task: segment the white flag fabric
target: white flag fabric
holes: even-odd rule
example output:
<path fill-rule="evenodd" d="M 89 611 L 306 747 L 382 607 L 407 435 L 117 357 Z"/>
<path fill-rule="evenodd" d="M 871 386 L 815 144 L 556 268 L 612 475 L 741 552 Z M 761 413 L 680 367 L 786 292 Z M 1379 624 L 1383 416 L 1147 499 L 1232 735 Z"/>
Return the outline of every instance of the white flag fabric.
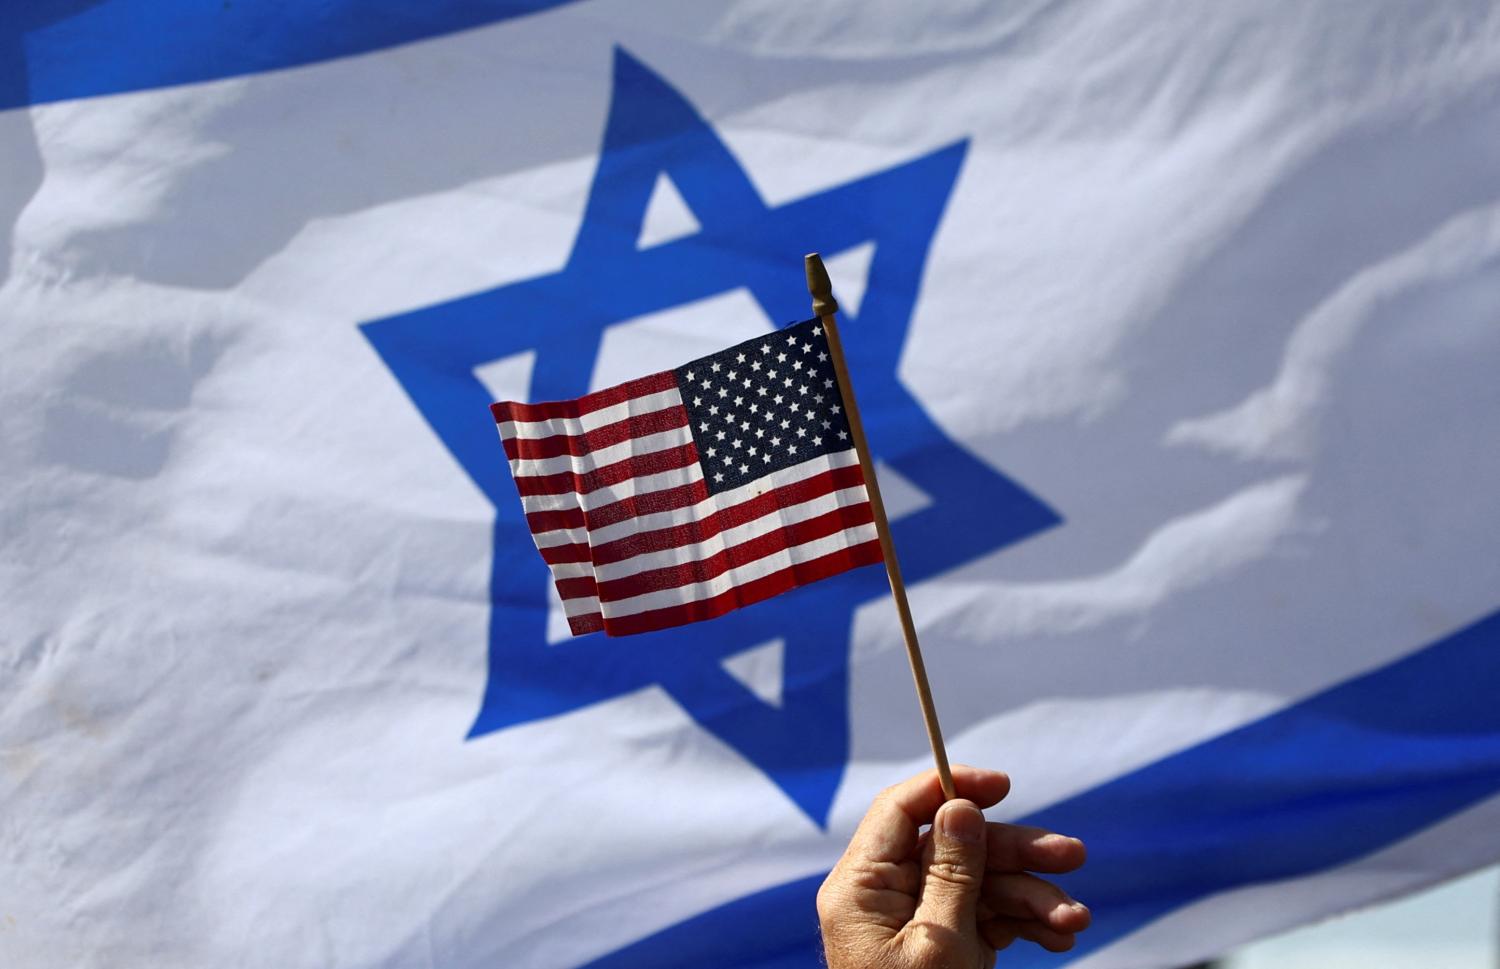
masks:
<path fill-rule="evenodd" d="M 1096 916 L 1070 956 L 1007 950 L 1004 965 L 1177 966 L 1307 919 L 1399 894 L 1500 858 L 1500 69 L 1500 10 L 1487 1 L 958 4 L 442 0 L 426 4 L 43 0 L 13 7 L 0 30 L 0 426 L 3 430 L 0 679 L 0 964 L 31 967 L 815 967 L 814 892 L 876 790 L 927 765 L 925 743 L 882 571 L 864 567 L 703 624 L 623 639 L 573 637 L 527 530 L 487 404 L 567 398 L 662 370 L 808 315 L 801 256 L 819 249 L 830 265 L 854 375 L 953 759 L 1010 771 L 1015 791 L 991 816 L 1046 824 L 1089 841 L 1090 863 L 1064 883 Z"/>

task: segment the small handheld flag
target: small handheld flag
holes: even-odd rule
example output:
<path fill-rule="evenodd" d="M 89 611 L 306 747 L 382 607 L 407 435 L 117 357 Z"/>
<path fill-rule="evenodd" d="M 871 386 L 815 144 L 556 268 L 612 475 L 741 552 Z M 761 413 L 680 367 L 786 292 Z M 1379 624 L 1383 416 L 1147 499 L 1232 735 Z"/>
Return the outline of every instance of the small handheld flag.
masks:
<path fill-rule="evenodd" d="M 863 477 L 820 321 L 808 320 L 666 371 L 567 401 L 537 404 L 497 403 L 492 407 L 533 537 L 550 570 L 573 633 L 634 634 L 706 619 L 882 558 Z"/>
<path fill-rule="evenodd" d="M 569 400 L 530 404 L 500 401 L 491 407 L 535 543 L 549 568 L 572 633 L 636 634 L 704 620 L 862 565 L 885 562 L 945 794 L 955 795 L 887 522 L 839 342 L 831 287 L 819 256 L 806 257 L 815 317 L 677 367 Z"/>

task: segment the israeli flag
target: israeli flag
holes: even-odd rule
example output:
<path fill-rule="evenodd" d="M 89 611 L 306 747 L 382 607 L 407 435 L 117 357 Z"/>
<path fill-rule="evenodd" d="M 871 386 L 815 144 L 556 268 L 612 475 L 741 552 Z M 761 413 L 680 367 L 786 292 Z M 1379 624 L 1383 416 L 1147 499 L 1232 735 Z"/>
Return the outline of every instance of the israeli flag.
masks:
<path fill-rule="evenodd" d="M 623 640 L 574 638 L 526 529 L 487 403 L 565 398 L 662 370 L 808 315 L 801 256 L 822 251 L 844 313 L 844 336 L 953 759 L 1009 770 L 1015 791 L 991 816 L 1041 823 L 1089 841 L 1090 864 L 1064 883 L 1096 916 L 1069 957 L 1007 950 L 1005 963 L 1115 969 L 1182 964 L 1305 920 L 1403 893 L 1500 859 L 1500 15 L 1493 2 L 976 3 L 549 0 L 331 3 L 29 0 L 0 19 L 0 658 L 1 964 L 34 967 L 811 967 L 818 964 L 813 894 L 876 790 L 927 765 L 925 742 L 883 574 L 863 568 L 707 623 Z"/>

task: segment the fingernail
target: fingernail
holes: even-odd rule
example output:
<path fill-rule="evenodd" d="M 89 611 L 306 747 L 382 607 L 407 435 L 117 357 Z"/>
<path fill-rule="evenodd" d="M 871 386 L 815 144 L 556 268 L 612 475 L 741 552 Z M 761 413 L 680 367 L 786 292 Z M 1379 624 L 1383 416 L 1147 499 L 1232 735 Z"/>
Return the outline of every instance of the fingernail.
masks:
<path fill-rule="evenodd" d="M 1057 850 L 1067 847 L 1082 848 L 1082 843 L 1079 839 L 1054 833 L 1048 833 L 1037 840 L 1036 845 L 1046 850 Z"/>
<path fill-rule="evenodd" d="M 938 829 L 943 836 L 966 843 L 977 843 L 983 838 L 985 827 L 985 818 L 976 806 L 970 802 L 961 800 L 946 803 L 940 811 L 937 819 Z"/>

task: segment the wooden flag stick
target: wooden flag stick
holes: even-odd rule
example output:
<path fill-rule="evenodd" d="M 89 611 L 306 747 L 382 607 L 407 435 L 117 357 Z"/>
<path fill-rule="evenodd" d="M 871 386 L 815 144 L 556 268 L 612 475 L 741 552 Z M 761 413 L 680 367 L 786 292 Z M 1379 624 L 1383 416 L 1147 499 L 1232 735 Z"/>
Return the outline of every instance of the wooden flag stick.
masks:
<path fill-rule="evenodd" d="M 819 254 L 813 252 L 805 257 L 806 273 L 814 313 L 821 321 L 867 491 L 893 597 L 898 614 L 921 709 L 943 792 L 947 799 L 954 799 L 956 794 L 938 720 L 887 517 L 873 466 L 839 336 L 835 316 L 839 308 L 832 294 L 829 277 Z"/>

